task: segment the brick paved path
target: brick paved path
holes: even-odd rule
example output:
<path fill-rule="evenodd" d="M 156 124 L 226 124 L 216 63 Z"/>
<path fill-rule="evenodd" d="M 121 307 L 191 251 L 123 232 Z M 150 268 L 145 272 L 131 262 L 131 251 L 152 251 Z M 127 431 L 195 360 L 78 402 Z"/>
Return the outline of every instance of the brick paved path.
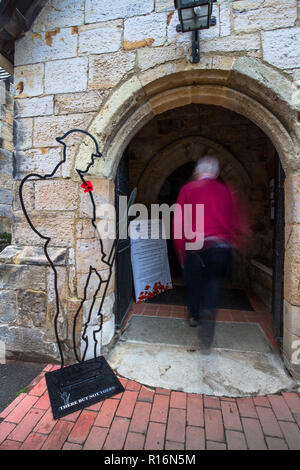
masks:
<path fill-rule="evenodd" d="M 53 420 L 47 393 L 45 380 L 42 373 L 36 380 L 29 392 L 20 394 L 0 415 L 0 449 L 52 449 L 135 450 L 181 450 L 248 449 L 252 450 L 267 449 L 300 449 L 300 399 L 297 393 L 285 393 L 260 397 L 231 399 L 224 397 L 220 398 L 180 392 L 174 392 L 159 388 L 151 390 L 134 381 L 121 379 L 125 389 L 123 393 L 58 420 Z M 54 370 L 57 366 L 48 365 L 43 371 Z"/>

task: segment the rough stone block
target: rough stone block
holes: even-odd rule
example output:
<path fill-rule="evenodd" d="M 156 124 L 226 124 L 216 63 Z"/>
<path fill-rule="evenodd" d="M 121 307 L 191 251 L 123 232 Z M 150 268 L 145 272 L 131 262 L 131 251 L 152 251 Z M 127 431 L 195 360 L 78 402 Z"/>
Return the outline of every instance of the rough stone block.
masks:
<path fill-rule="evenodd" d="M 220 35 L 221 37 L 230 35 L 231 33 L 231 11 L 232 3 L 227 1 L 228 0 L 224 0 L 220 2 L 219 27 L 220 27 Z"/>
<path fill-rule="evenodd" d="M 238 1 L 232 2 L 233 14 L 233 21 L 235 32 L 245 32 L 253 30 L 269 30 L 278 29 L 283 27 L 294 26 L 295 22 L 297 19 L 297 7 L 296 0 L 286 0 L 283 2 L 278 2 L 273 0 L 259 1 L 240 0 Z"/>
<path fill-rule="evenodd" d="M 23 179 L 27 175 L 31 173 L 35 173 L 39 174 L 43 176 L 47 174 L 51 174 L 57 164 L 61 161 L 62 157 L 62 148 L 53 148 L 41 147 L 37 149 L 29 149 L 25 151 L 16 151 L 15 156 L 15 179 Z M 61 168 L 59 168 L 55 176 L 61 176 Z M 25 189 L 30 184 L 30 180 L 25 183 L 23 187 Z"/>
<path fill-rule="evenodd" d="M 22 358 L 23 361 L 29 360 L 35 360 L 44 362 L 48 362 L 58 358 L 58 350 L 57 345 L 53 342 L 47 343 L 45 340 L 45 333 L 39 329 L 35 328 L 23 328 L 19 326 L 0 326 L 0 340 L 4 341 L 6 346 L 6 350 L 8 354 L 12 354 L 14 358 Z"/>
<path fill-rule="evenodd" d="M 75 261 L 74 248 L 70 248 L 68 251 L 67 262 L 68 265 L 74 265 L 75 263 Z"/>
<path fill-rule="evenodd" d="M 86 290 L 86 299 L 92 299 L 95 293 L 99 286 L 99 280 L 98 276 L 94 273 L 92 273 L 89 283 Z M 84 290 L 86 286 L 87 278 L 87 273 L 77 273 L 77 294 L 78 298 L 83 299 L 84 297 Z M 111 277 L 109 285 L 107 292 L 107 295 L 110 295 L 114 290 L 114 272 L 113 270 Z M 108 279 L 109 273 L 109 269 L 99 271 L 103 279 Z M 101 288 L 98 292 L 97 297 L 101 298 L 104 290 L 105 284 L 102 284 Z"/>
<path fill-rule="evenodd" d="M 29 212 L 33 210 L 34 210 L 34 183 L 29 178 L 23 185 L 22 189 L 22 193 L 23 203 L 28 213 Z M 13 186 L 13 210 L 17 212 L 18 211 L 22 211 L 20 195 L 20 183 L 16 180 Z"/>
<path fill-rule="evenodd" d="M 76 233 L 77 239 L 93 239 L 97 236 L 97 232 L 93 226 L 92 225 L 90 219 L 81 219 L 77 224 L 76 229 Z"/>
<path fill-rule="evenodd" d="M 276 67 L 284 69 L 295 68 L 299 66 L 299 51 L 300 31 L 300 27 L 293 28 L 279 29 L 272 31 L 267 31 L 262 33 L 262 37 L 263 59 Z"/>
<path fill-rule="evenodd" d="M 35 186 L 35 210 L 51 210 L 55 211 L 68 210 L 74 210 L 77 208 L 78 184 L 73 181 L 69 180 L 49 180 L 45 181 L 36 181 Z"/>
<path fill-rule="evenodd" d="M 300 224 L 300 175 L 293 175 L 295 176 L 290 176 L 286 178 L 285 183 L 285 223 L 290 224 L 295 223 Z"/>
<path fill-rule="evenodd" d="M 39 117 L 34 120 L 34 134 L 33 139 L 35 147 L 41 147 L 56 146 L 57 144 L 56 137 L 61 136 L 69 130 L 74 129 L 87 129 L 93 117 L 93 113 L 85 113 L 81 114 L 75 114 L 63 116 Z M 81 142 L 83 138 L 81 133 L 74 133 L 68 137 L 68 144 L 72 144 Z"/>
<path fill-rule="evenodd" d="M 64 342 L 68 335 L 68 317 L 69 313 L 67 309 L 68 289 L 68 281 L 67 268 L 60 266 L 56 267 L 57 277 L 57 284 L 59 299 L 59 313 L 57 325 L 58 327 L 59 336 Z M 49 329 L 49 332 L 47 331 L 47 338 L 53 337 L 54 331 L 54 319 L 57 313 L 56 306 L 56 299 L 54 281 L 54 272 L 51 268 L 47 268 L 47 314 L 46 316 L 47 330 Z"/>
<path fill-rule="evenodd" d="M 108 345 L 111 341 L 114 335 L 115 331 L 115 317 L 116 316 L 112 315 L 106 320 L 108 321 L 104 321 L 102 331 L 102 346 L 104 346 Z"/>
<path fill-rule="evenodd" d="M 137 51 L 137 60 L 138 66 L 142 71 L 153 67 L 156 65 L 175 60 L 179 57 L 179 52 L 178 47 L 177 49 L 175 45 L 171 45 L 167 47 L 147 48 L 143 48 Z"/>
<path fill-rule="evenodd" d="M 115 199 L 115 184 L 113 180 L 109 179 L 104 179 L 95 178 L 93 179 L 94 195 L 96 196 L 98 204 L 99 203 L 112 204 L 114 205 Z"/>
<path fill-rule="evenodd" d="M 57 274 L 57 285 L 59 296 L 60 301 L 63 305 L 66 300 L 68 292 L 67 273 L 67 268 L 62 266 L 55 266 Z M 47 297 L 48 303 L 52 303 L 55 304 L 56 298 L 54 280 L 54 273 L 53 269 L 49 267 L 47 270 Z"/>
<path fill-rule="evenodd" d="M 12 264 L 16 263 L 17 264 L 18 257 L 24 248 L 20 246 L 8 245 L 0 252 L 0 263 L 7 264 Z"/>
<path fill-rule="evenodd" d="M 300 307 L 298 306 L 291 305 L 287 300 L 284 300 L 284 318 L 283 320 L 284 324 L 284 328 L 286 328 L 293 334 L 299 337 L 300 339 Z"/>
<path fill-rule="evenodd" d="M 67 301 L 66 308 L 67 316 L 65 320 L 67 323 L 67 343 L 73 353 L 73 324 L 75 316 L 81 304 L 81 301 L 77 299 L 71 299 Z M 82 308 L 78 314 L 76 318 L 76 344 L 79 351 L 80 348 L 81 335 L 82 317 Z"/>
<path fill-rule="evenodd" d="M 77 57 L 71 59 L 59 60 L 51 62 L 47 62 L 45 66 L 45 92 L 51 94 L 85 91 L 87 87 L 88 59 L 84 57 Z M 81 112 L 83 111 L 79 108 Z"/>
<path fill-rule="evenodd" d="M 121 21 L 117 20 L 106 23 L 102 23 L 94 25 L 87 25 L 79 27 L 79 47 L 78 51 L 79 55 L 88 55 L 105 53 L 118 51 L 121 47 L 122 25 Z"/>
<path fill-rule="evenodd" d="M 293 376 L 300 379 L 300 363 L 299 365 L 300 357 L 300 346 L 299 348 L 300 337 L 293 334 L 287 328 L 284 330 L 283 341 L 283 356 L 287 367 Z"/>
<path fill-rule="evenodd" d="M 0 185 L 4 188 L 9 189 L 11 190 L 13 186 L 13 182 L 11 178 L 11 174 L 3 173 L 0 172 Z M 1 167 L 1 162 L 0 164 L 0 169 Z"/>
<path fill-rule="evenodd" d="M 87 112 L 98 111 L 103 100 L 106 97 L 107 93 L 106 91 L 102 92 L 92 90 L 94 91 L 79 93 L 75 93 L 59 94 L 55 96 L 55 114 L 65 114 L 76 113 L 80 109 L 81 112 Z"/>
<path fill-rule="evenodd" d="M 204 53 L 207 52 L 224 52 L 247 51 L 260 51 L 260 39 L 259 35 L 255 33 L 239 35 L 234 36 L 234 35 L 224 37 L 216 39 L 203 40 L 202 43 L 201 49 Z"/>
<path fill-rule="evenodd" d="M 0 204 L 0 217 L 6 217 L 11 218 L 12 216 L 12 205 Z"/>
<path fill-rule="evenodd" d="M 174 0 L 155 0 L 155 11 L 159 12 L 166 11 L 170 11 L 174 10 Z"/>
<path fill-rule="evenodd" d="M 31 327 L 33 326 L 41 328 L 45 325 L 46 311 L 46 294 L 42 292 L 38 292 L 31 290 L 25 291 L 18 291 L 18 308 L 17 321 L 19 325 L 26 327 Z"/>
<path fill-rule="evenodd" d="M 33 119 L 31 118 L 23 118 L 14 121 L 14 134 L 15 146 L 16 150 L 23 150 L 32 148 L 32 141 L 33 123 Z"/>
<path fill-rule="evenodd" d="M 88 300 L 83 303 L 82 312 L 82 324 L 83 326 L 87 324 L 92 325 L 99 325 L 100 323 L 100 314 L 99 309 L 101 304 L 101 300 L 102 299 L 98 298 L 97 298 L 94 303 L 93 298 Z"/>
<path fill-rule="evenodd" d="M 54 109 L 53 100 L 53 96 L 46 96 L 42 97 L 38 97 L 23 99 L 19 99 L 15 101 L 15 117 L 19 118 L 22 117 L 29 117 L 36 116 L 49 115 L 53 114 L 53 107 Z"/>
<path fill-rule="evenodd" d="M 52 29 L 80 25 L 84 23 L 84 0 L 52 0 L 48 1 L 35 21 L 32 28 L 34 32 L 48 31 Z"/>
<path fill-rule="evenodd" d="M 12 160 L 12 152 L 4 149 L 2 149 L 4 148 L 0 149 L 0 170 L 1 174 L 12 174 L 13 167 Z"/>
<path fill-rule="evenodd" d="M 72 297 L 76 297 L 76 271 L 75 266 L 70 266 L 69 268 L 68 285 L 69 291 L 69 295 Z"/>
<path fill-rule="evenodd" d="M 245 78 L 236 80 L 235 78 L 233 82 L 243 84 L 241 83 L 247 79 L 248 89 L 251 94 L 259 94 L 261 100 L 265 101 L 267 108 L 277 114 L 280 108 L 279 102 L 285 103 L 285 104 L 280 113 L 283 120 L 288 119 L 288 115 L 292 119 L 292 113 L 286 111 L 286 106 L 290 107 L 290 106 L 294 107 L 293 95 L 295 91 L 295 85 L 278 71 L 265 64 L 260 60 L 244 56 L 236 59 L 232 67 L 234 76 L 240 74 Z M 289 164 L 296 169 L 298 168 L 297 163 L 293 161 L 292 152 L 289 150 L 291 157 Z M 265 91 L 259 92 L 260 88 Z"/>
<path fill-rule="evenodd" d="M 99 279 L 95 273 L 92 273 L 87 287 L 86 283 L 87 285 L 87 273 L 81 273 L 77 272 L 77 294 L 78 298 L 83 299 L 85 295 L 85 287 L 86 289 L 86 299 L 92 299 L 95 293 L 99 286 Z"/>
<path fill-rule="evenodd" d="M 101 313 L 105 322 L 109 320 L 112 314 L 115 298 L 113 293 L 106 296 L 104 301 L 100 312 L 101 303 L 103 298 L 97 298 L 93 306 L 93 299 L 88 300 L 83 303 L 82 314 L 82 321 L 84 325 L 90 317 L 89 323 L 92 325 L 98 325 L 100 320 L 99 313 Z M 92 306 L 92 311 L 90 311 Z"/>
<path fill-rule="evenodd" d="M 96 206 L 96 216 L 99 217 L 100 211 L 97 207 L 103 204 L 110 204 L 114 205 L 114 183 L 112 180 L 104 179 L 98 179 L 92 178 L 91 180 L 94 188 L 93 195 L 94 201 Z M 87 193 L 80 191 L 80 217 L 84 217 L 84 218 L 93 216 L 93 207 L 90 198 Z"/>
<path fill-rule="evenodd" d="M 29 32 L 21 39 L 17 40 L 15 44 L 15 65 L 24 65 L 74 57 L 77 55 L 77 34 L 74 34 L 73 28 L 57 28 L 51 31 L 37 33 Z"/>
<path fill-rule="evenodd" d="M 294 81 L 299 83 L 298 84 L 299 86 L 300 78 L 300 68 L 296 69 L 294 71 L 293 78 L 294 76 Z"/>
<path fill-rule="evenodd" d="M 0 271 L 1 275 L 0 282 L 0 288 L 8 290 L 27 289 L 31 289 L 45 291 L 46 289 L 46 285 L 45 268 L 38 266 L 28 266 L 4 264 L 0 264 Z"/>
<path fill-rule="evenodd" d="M 300 306 L 300 225 L 286 225 L 285 230 L 285 256 L 284 271 L 285 275 L 284 290 L 284 296 L 287 301 L 293 305 Z"/>
<path fill-rule="evenodd" d="M 114 295 L 112 294 L 107 296 L 103 304 L 102 309 L 103 321 L 102 330 L 98 334 L 97 340 L 99 349 L 101 350 L 100 345 L 103 346 L 109 344 L 114 334 L 114 330 L 115 324 L 114 319 L 114 315 L 111 313 L 113 308 L 114 302 Z M 88 349 L 87 352 L 86 359 L 93 357 L 94 351 L 94 347 L 93 332 L 99 328 L 99 321 L 100 319 L 98 314 L 100 305 L 101 303 L 101 299 L 97 299 L 91 314 L 90 322 L 88 324 L 85 334 L 89 339 Z M 85 309 L 85 316 L 83 313 L 83 327 L 88 318 L 89 312 L 90 301 L 84 303 L 83 311 Z M 85 341 L 82 341 L 81 346 L 82 353 L 85 349 L 86 345 Z"/>
<path fill-rule="evenodd" d="M 33 96 L 37 96 L 43 94 L 44 88 L 43 77 L 44 79 L 44 65 L 42 62 L 41 64 L 27 65 L 23 66 L 15 67 L 14 79 L 15 87 L 15 96 L 19 98 L 24 98 Z"/>
<path fill-rule="evenodd" d="M 16 318 L 17 307 L 16 296 L 16 292 L 9 290 L 1 290 L 0 293 L 0 324 L 6 323 L 6 324 L 14 322 Z"/>
<path fill-rule="evenodd" d="M 12 191 L 8 189 L 0 189 L 0 203 L 2 204 L 6 204 L 11 205 L 12 203 Z"/>
<path fill-rule="evenodd" d="M 102 313 L 104 317 L 104 322 L 110 321 L 109 320 L 113 312 L 114 305 L 115 301 L 115 297 L 114 293 L 111 293 L 106 295 L 105 300 L 103 304 L 102 311 Z"/>
<path fill-rule="evenodd" d="M 49 213 L 46 218 L 44 215 L 31 215 L 31 219 L 34 225 L 43 236 L 50 237 L 51 241 L 50 245 L 54 246 L 63 247 L 72 246 L 73 242 L 73 228 L 74 218 L 73 214 L 61 212 L 57 214 Z M 15 244 L 30 245 L 34 244 L 39 246 L 43 246 L 45 242 L 39 236 L 34 233 L 24 217 L 20 217 L 16 216 L 16 222 L 14 227 L 13 238 Z"/>
<path fill-rule="evenodd" d="M 167 17 L 166 13 L 154 13 L 144 16 L 136 17 L 125 19 L 124 24 L 124 41 L 123 46 L 125 50 L 135 49 L 140 47 L 151 46 L 160 46 L 164 44 L 166 40 L 166 33 Z"/>
<path fill-rule="evenodd" d="M 63 301 L 60 301 L 60 306 L 58 319 L 57 323 L 58 335 L 60 339 L 62 348 L 64 352 L 68 351 L 69 347 L 68 335 L 68 319 L 66 313 L 66 307 L 67 303 Z M 46 314 L 45 327 L 44 329 L 47 341 L 52 341 L 56 343 L 55 331 L 54 326 L 54 319 L 56 315 L 56 306 L 54 302 L 47 304 L 47 310 Z"/>
<path fill-rule="evenodd" d="M 98 88 L 105 89 L 110 88 L 116 85 L 126 73 L 133 69 L 135 64 L 135 54 L 130 52 L 117 52 L 114 54 L 102 54 L 99 56 L 91 56 L 89 60 L 89 88 Z"/>
<path fill-rule="evenodd" d="M 97 138 L 99 146 L 103 149 L 106 142 L 111 133 L 115 132 L 115 119 L 119 120 L 136 105 L 144 94 L 141 83 L 137 77 L 135 75 L 120 85 L 106 102 L 105 107 L 102 112 L 98 114 L 89 131 Z M 109 177 L 113 178 L 112 173 L 112 166 L 115 166 L 115 162 L 106 155 L 104 163 L 103 159 L 98 159 L 88 173 L 92 176 L 92 174 L 103 177 Z M 90 162 L 90 156 L 94 149 L 93 143 L 87 141 L 87 144 L 81 145 L 76 160 L 76 167 L 80 166 L 84 167 L 89 160 Z M 144 109 L 145 104 L 142 108 L 143 111 Z"/>
<path fill-rule="evenodd" d="M 113 241 L 116 237 L 116 223 L 114 219 L 108 220 L 104 218 L 100 219 L 96 219 L 95 223 L 97 228 L 97 237 L 102 240 L 103 248 L 104 252 L 106 253 L 110 253 Z"/>
<path fill-rule="evenodd" d="M 118 2 L 112 0 L 108 0 L 104 3 L 103 0 L 86 0 L 86 15 L 85 19 L 86 23 L 90 23 L 103 22 L 114 19 L 120 18 L 124 18 L 139 15 L 143 15 L 151 12 L 154 8 L 154 0 L 118 0 Z"/>
<path fill-rule="evenodd" d="M 0 232 L 4 232 L 9 233 L 11 229 L 11 218 L 12 216 L 8 217 L 0 217 Z M 3 244 L 2 247 L 3 249 Z"/>
<path fill-rule="evenodd" d="M 76 262 L 77 272 L 80 273 L 88 273 L 90 266 L 98 270 L 105 269 L 106 267 L 101 260 L 100 244 L 98 239 L 89 239 L 87 240 L 77 240 Z"/>
<path fill-rule="evenodd" d="M 49 262 L 46 257 L 44 251 L 42 247 L 30 246 L 25 246 L 22 250 L 18 255 L 17 260 L 20 264 L 31 265 L 38 265 L 49 266 Z M 67 249 L 65 248 L 53 247 L 49 247 L 47 251 L 51 259 L 55 266 L 65 265 L 67 261 Z"/>

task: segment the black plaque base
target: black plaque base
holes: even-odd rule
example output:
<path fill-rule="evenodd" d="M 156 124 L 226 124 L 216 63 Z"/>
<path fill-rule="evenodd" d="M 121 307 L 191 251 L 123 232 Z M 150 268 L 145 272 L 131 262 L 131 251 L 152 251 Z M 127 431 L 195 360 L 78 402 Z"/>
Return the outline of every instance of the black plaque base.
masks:
<path fill-rule="evenodd" d="M 45 374 L 46 381 L 52 410 L 53 418 L 57 419 L 103 400 L 109 397 L 124 391 L 124 388 L 103 356 L 95 358 L 60 369 Z"/>

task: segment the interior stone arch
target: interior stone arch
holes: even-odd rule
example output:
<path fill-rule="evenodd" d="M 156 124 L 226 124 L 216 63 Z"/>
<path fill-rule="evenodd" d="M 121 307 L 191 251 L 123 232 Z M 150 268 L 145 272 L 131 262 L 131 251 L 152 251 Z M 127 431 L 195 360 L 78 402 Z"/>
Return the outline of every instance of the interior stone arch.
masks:
<path fill-rule="evenodd" d="M 244 192 L 249 190 L 251 181 L 251 177 L 243 166 L 229 151 L 219 144 L 201 136 L 189 136 L 173 142 L 157 152 L 146 166 L 140 176 L 137 187 L 139 200 L 146 204 L 157 203 L 159 192 L 164 182 L 169 175 L 178 168 L 186 163 L 192 161 L 196 162 L 199 158 L 205 155 L 216 155 L 220 163 L 220 173 L 225 182 L 230 184 L 236 182 L 236 189 Z"/>

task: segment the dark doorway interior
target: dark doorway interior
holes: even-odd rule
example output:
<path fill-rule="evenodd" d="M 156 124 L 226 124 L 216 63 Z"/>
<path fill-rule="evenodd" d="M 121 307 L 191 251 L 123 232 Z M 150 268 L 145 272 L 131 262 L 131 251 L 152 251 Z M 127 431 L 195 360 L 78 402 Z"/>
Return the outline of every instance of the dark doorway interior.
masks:
<path fill-rule="evenodd" d="M 195 165 L 195 162 L 188 162 L 175 170 L 165 181 L 163 184 L 158 197 L 158 204 L 167 204 L 171 207 L 176 201 L 179 193 L 182 186 L 188 182 L 192 177 Z M 171 273 L 173 284 L 183 284 L 182 275 L 182 271 L 177 259 L 172 240 L 167 240 L 168 254 Z"/>
<path fill-rule="evenodd" d="M 283 275 L 284 217 L 284 173 L 279 158 L 276 156 L 275 187 L 275 216 L 274 220 L 273 263 L 272 312 L 276 341 L 280 341 L 282 334 Z M 116 325 L 121 326 L 130 308 L 134 296 L 130 255 L 130 245 L 129 240 L 121 240 L 116 257 Z M 191 161 L 176 169 L 164 182 L 158 195 L 158 203 L 171 205 L 176 202 L 181 187 L 192 178 L 195 162 Z M 178 287 L 170 302 L 161 295 L 159 299 L 153 299 L 147 302 L 184 305 L 184 292 L 182 271 L 177 259 L 172 240 L 167 240 L 169 262 L 174 288 Z M 119 165 L 115 182 L 116 209 L 118 215 L 118 195 L 129 195 L 129 160 L 127 152 L 125 152 Z M 228 284 L 222 296 L 220 308 L 230 308 L 244 310 L 250 310 L 247 306 L 247 299 L 243 298 L 238 308 L 235 303 L 243 294 L 241 286 Z"/>
<path fill-rule="evenodd" d="M 138 188 L 136 202 L 145 204 L 149 210 L 152 203 L 174 205 L 181 187 L 191 178 L 195 164 L 194 160 L 206 154 L 217 155 L 220 161 L 221 178 L 235 189 L 241 199 L 249 209 L 253 234 L 244 250 L 240 250 L 234 262 L 233 278 L 221 287 L 232 289 L 242 289 L 251 298 L 252 293 L 257 300 L 251 303 L 259 314 L 272 316 L 277 338 L 281 337 L 282 327 L 282 293 L 284 244 L 283 237 L 284 218 L 283 197 L 283 187 L 284 175 L 273 144 L 263 132 L 245 117 L 221 107 L 195 104 L 185 106 L 168 111 L 157 116 L 143 127 L 135 136 L 128 145 L 129 160 L 126 154 L 121 161 L 116 180 L 116 193 L 128 194 L 134 187 Z M 118 250 L 116 269 L 117 281 L 116 304 L 117 323 L 121 324 L 133 300 L 135 305 L 133 292 L 129 243 Z M 183 286 L 182 272 L 177 260 L 172 241 L 167 239 L 169 261 L 173 284 Z M 245 312 L 246 308 L 239 308 L 232 302 L 232 313 L 224 312 L 224 319 L 231 315 L 235 322 L 244 317 L 244 321 L 252 321 Z M 275 193 L 271 196 L 270 180 L 275 182 Z M 271 217 L 271 204 L 275 205 L 275 218 Z M 159 300 L 164 303 L 161 294 Z"/>

